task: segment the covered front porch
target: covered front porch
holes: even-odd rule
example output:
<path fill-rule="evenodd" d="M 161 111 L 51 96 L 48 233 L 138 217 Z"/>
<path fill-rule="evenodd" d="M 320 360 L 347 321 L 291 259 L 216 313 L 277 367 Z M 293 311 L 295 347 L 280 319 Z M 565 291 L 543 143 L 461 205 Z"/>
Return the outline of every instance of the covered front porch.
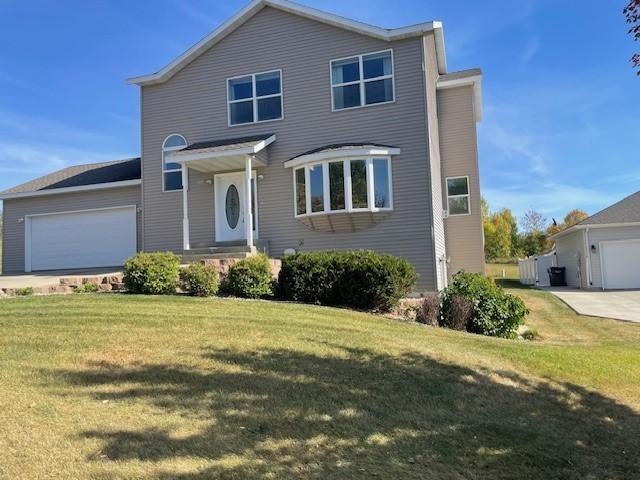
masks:
<path fill-rule="evenodd" d="M 180 164 L 182 168 L 183 223 L 182 227 L 183 245 L 183 257 L 193 260 L 200 258 L 214 258 L 222 256 L 245 256 L 260 251 L 267 251 L 266 243 L 258 240 L 257 181 L 257 168 L 268 166 L 268 157 L 266 148 L 277 139 L 274 134 L 194 143 L 181 150 L 169 153 L 168 161 Z M 191 170 L 207 176 L 206 183 L 213 186 L 213 200 L 214 216 L 214 242 L 206 245 L 196 243 L 195 248 L 191 241 L 191 229 L 190 206 L 198 207 L 202 202 L 202 198 L 195 199 L 190 193 L 189 182 Z"/>

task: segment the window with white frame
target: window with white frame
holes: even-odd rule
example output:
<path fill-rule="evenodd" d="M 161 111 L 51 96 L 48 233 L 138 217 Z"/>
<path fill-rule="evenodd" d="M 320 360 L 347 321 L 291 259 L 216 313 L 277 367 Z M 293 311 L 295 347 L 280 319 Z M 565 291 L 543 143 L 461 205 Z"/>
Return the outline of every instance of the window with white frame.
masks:
<path fill-rule="evenodd" d="M 282 78 L 280 69 L 273 71 L 232 78 L 227 80 L 228 102 L 228 120 L 230 126 L 283 119 Z"/>
<path fill-rule="evenodd" d="M 166 159 L 167 155 L 169 152 L 181 150 L 187 146 L 186 138 L 179 134 L 172 134 L 167 137 L 163 143 L 162 150 L 163 180 L 163 191 L 175 191 L 182 190 L 182 168 L 179 163 L 169 162 Z"/>
<path fill-rule="evenodd" d="M 332 109 L 337 110 L 391 102 L 394 101 L 393 54 L 392 50 L 360 55 L 331 61 Z"/>
<path fill-rule="evenodd" d="M 299 167 L 293 170 L 295 190 L 295 216 L 313 215 L 336 212 L 381 211 L 392 209 L 392 195 L 391 162 L 389 157 L 360 157 L 341 160 L 327 160 Z"/>
<path fill-rule="evenodd" d="M 450 216 L 470 214 L 470 200 L 468 180 L 468 176 L 464 176 L 460 177 L 446 178 L 447 196 L 447 204 L 448 212 Z"/>

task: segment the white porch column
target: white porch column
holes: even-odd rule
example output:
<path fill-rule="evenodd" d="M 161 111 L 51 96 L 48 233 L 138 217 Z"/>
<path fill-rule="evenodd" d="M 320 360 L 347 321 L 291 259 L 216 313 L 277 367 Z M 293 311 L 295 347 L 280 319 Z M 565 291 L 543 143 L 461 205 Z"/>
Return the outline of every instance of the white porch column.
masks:
<path fill-rule="evenodd" d="M 182 182 L 183 190 L 182 188 L 183 196 L 183 250 L 190 250 L 190 233 L 189 229 L 188 206 L 188 191 L 187 187 L 188 183 L 188 169 L 186 165 L 182 165 Z"/>
<path fill-rule="evenodd" d="M 245 229 L 247 244 L 248 247 L 253 247 L 253 230 L 252 207 L 252 187 L 251 183 L 252 171 L 251 169 L 252 165 L 252 156 L 247 154 L 245 161 L 245 206 L 244 210 L 245 220 Z"/>

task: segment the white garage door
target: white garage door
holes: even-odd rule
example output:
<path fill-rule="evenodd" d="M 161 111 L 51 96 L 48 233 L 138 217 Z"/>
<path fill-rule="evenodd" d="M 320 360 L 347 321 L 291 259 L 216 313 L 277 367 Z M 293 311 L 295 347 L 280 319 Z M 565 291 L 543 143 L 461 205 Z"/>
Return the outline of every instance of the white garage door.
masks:
<path fill-rule="evenodd" d="M 627 240 L 629 241 L 611 242 L 602 242 L 600 245 L 604 288 L 609 289 L 629 289 L 640 288 L 640 240 Z"/>
<path fill-rule="evenodd" d="M 128 258 L 136 253 L 136 207 L 120 207 L 69 213 L 27 216 L 27 225 L 25 266 L 27 271 L 50 270 L 95 267 L 120 266 Z"/>

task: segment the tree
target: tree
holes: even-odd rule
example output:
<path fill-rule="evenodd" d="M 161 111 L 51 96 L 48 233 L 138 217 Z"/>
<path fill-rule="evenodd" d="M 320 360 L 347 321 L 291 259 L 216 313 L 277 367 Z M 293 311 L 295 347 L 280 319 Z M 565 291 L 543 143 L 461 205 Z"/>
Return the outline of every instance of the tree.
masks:
<path fill-rule="evenodd" d="M 623 10 L 623 15 L 625 16 L 625 20 L 630 26 L 628 33 L 633 37 L 635 41 L 640 41 L 640 0 L 629 0 L 628 5 Z M 631 62 L 633 67 L 638 69 L 637 75 L 640 75 L 640 54 L 637 53 L 632 55 Z"/>
<path fill-rule="evenodd" d="M 570 228 L 570 227 L 579 223 L 584 219 L 588 218 L 588 214 L 582 210 L 578 209 L 574 209 L 569 212 L 565 215 L 564 220 L 563 229 Z"/>
<path fill-rule="evenodd" d="M 485 255 L 487 259 L 492 260 L 499 258 L 512 258 L 518 254 L 514 252 L 514 237 L 518 241 L 517 222 L 510 209 L 503 209 L 495 213 L 491 214 L 487 201 L 483 198 L 481 202 L 482 206 L 483 225 L 485 242 Z"/>
<path fill-rule="evenodd" d="M 522 244 L 523 250 L 526 256 L 539 255 L 543 254 L 547 252 L 549 248 L 547 241 L 547 236 L 545 232 L 539 231 L 532 231 L 522 236 Z"/>
<path fill-rule="evenodd" d="M 544 232 L 546 229 L 547 220 L 542 214 L 538 212 L 533 209 L 526 212 L 521 220 L 521 224 L 523 229 L 525 233 Z"/>

